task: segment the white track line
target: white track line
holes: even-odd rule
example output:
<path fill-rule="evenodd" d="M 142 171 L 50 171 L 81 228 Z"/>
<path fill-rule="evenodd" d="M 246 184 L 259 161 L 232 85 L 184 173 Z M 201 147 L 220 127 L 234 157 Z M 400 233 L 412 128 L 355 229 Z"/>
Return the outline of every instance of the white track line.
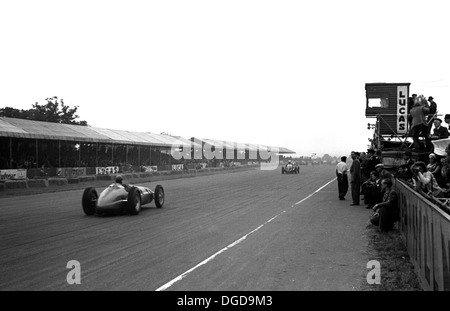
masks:
<path fill-rule="evenodd" d="M 198 268 L 204 265 L 215 258 L 215 257 L 229 249 L 237 245 L 246 239 L 250 235 L 256 232 L 267 224 L 274 220 L 284 213 L 286 212 L 286 209 L 264 223 L 237 240 L 217 252 L 192 268 L 183 273 L 167 283 L 155 290 L 158 291 L 163 291 L 172 286 L 172 285 L 186 277 L 189 274 Z M 291 206 L 291 208 L 297 205 L 302 203 L 313 195 L 321 190 L 335 180 L 337 179 L 335 178 L 330 181 L 305 198 Z"/>
<path fill-rule="evenodd" d="M 313 195 L 321 190 L 331 183 L 337 179 L 335 178 L 334 178 L 323 186 L 318 189 L 314 192 L 305 198 L 291 206 L 292 207 L 296 206 L 296 205 L 300 204 L 309 198 Z"/>

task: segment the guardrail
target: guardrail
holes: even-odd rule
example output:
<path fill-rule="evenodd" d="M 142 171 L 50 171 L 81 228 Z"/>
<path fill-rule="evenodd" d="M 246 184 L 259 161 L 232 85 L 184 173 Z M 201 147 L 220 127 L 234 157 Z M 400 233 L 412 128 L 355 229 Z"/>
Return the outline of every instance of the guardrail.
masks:
<path fill-rule="evenodd" d="M 400 212 L 400 229 L 405 241 L 408 252 L 417 272 L 424 290 L 446 291 L 450 291 L 450 216 L 436 205 L 401 181 L 396 179 L 394 182 L 394 186 L 399 198 Z"/>

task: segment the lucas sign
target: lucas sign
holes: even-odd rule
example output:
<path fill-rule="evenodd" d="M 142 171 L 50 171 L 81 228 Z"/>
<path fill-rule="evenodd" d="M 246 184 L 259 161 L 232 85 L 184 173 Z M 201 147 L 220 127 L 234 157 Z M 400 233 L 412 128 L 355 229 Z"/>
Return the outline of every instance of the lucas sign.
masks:
<path fill-rule="evenodd" d="M 408 94 L 408 90 L 407 86 L 397 86 L 397 133 L 400 134 L 406 134 L 407 132 L 407 108 Z"/>

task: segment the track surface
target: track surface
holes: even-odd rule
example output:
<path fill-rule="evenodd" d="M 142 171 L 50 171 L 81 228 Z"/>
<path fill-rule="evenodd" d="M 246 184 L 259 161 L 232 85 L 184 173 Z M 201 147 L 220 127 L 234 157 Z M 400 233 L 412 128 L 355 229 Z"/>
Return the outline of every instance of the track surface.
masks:
<path fill-rule="evenodd" d="M 280 171 L 262 171 L 258 170 L 162 181 L 166 194 L 166 203 L 162 209 L 156 209 L 153 202 L 137 216 L 84 216 L 81 207 L 82 190 L 75 190 L 0 199 L 0 290 L 240 290 L 357 290 L 367 271 L 366 265 L 370 258 L 365 252 L 367 243 L 363 233 L 369 213 L 363 206 L 349 206 L 350 200 L 338 201 L 333 166 L 302 167 L 299 175 L 282 175 Z M 81 285 L 68 285 L 66 277 L 69 270 L 66 266 L 71 259 L 81 263 Z M 155 182 L 143 184 L 154 188 Z"/>

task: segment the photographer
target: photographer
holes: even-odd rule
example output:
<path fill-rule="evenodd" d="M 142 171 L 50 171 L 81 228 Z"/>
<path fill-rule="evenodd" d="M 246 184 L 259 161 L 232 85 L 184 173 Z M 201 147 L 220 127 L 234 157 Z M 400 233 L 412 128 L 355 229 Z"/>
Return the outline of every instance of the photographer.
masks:
<path fill-rule="evenodd" d="M 412 167 L 414 188 L 419 192 L 422 192 L 430 196 L 438 197 L 443 197 L 443 193 L 442 189 L 438 185 L 436 180 L 431 172 L 427 171 L 425 163 L 421 161 L 417 161 Z"/>
<path fill-rule="evenodd" d="M 441 173 L 442 167 L 441 161 L 438 161 L 437 158 L 436 154 L 432 153 L 429 156 L 429 163 L 427 166 L 427 171 L 429 171 L 432 173 L 436 180 L 438 185 L 441 187 L 445 186 L 445 183 L 443 182 Z"/>

